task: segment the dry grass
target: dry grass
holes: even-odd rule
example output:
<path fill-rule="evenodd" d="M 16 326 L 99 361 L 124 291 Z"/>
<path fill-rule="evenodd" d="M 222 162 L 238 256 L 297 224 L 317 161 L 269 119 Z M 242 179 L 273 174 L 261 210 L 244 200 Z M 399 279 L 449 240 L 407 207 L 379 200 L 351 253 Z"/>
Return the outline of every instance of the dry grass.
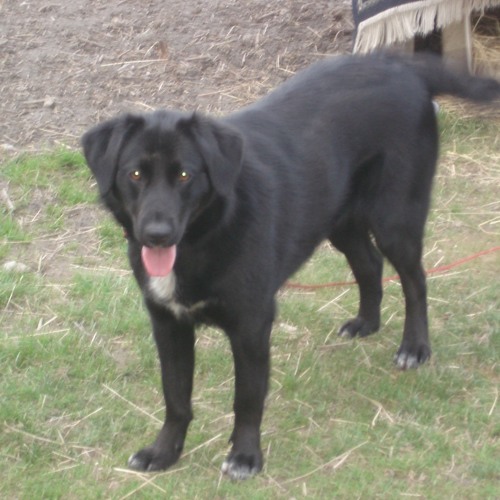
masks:
<path fill-rule="evenodd" d="M 474 71 L 480 74 L 486 74 L 500 79 L 500 12 L 497 8 L 496 15 L 494 11 L 490 13 L 473 20 L 473 67 Z"/>

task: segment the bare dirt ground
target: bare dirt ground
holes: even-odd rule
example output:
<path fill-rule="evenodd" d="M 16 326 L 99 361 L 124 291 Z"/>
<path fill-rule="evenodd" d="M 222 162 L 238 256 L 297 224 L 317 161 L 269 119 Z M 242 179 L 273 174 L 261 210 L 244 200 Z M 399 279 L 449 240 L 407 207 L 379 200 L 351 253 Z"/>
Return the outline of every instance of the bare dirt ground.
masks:
<path fill-rule="evenodd" d="M 45 149 L 60 144 L 75 146 L 84 130 L 99 121 L 123 111 L 143 111 L 160 107 L 195 109 L 218 114 L 232 111 L 264 94 L 298 69 L 327 55 L 351 51 L 353 27 L 349 0 L 273 0 L 119 0 L 0 0 L 0 155 Z"/>

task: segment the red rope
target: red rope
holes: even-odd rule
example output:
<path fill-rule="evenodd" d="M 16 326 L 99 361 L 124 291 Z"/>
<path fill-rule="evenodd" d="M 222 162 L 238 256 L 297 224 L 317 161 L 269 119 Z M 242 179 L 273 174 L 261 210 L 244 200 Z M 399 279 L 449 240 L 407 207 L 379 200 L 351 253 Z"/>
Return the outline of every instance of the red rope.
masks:
<path fill-rule="evenodd" d="M 474 260 L 482 256 L 493 253 L 500 250 L 500 245 L 486 250 L 482 251 L 461 259 L 449 264 L 435 267 L 426 271 L 426 274 L 432 274 L 445 272 L 450 270 L 472 260 Z M 286 283 L 285 287 L 294 289 L 313 290 L 334 287 L 355 285 L 357 281 L 353 281 L 333 282 L 313 285 L 303 284 L 290 282 Z M 383 278 L 383 282 L 395 281 L 400 279 L 398 275 Z"/>

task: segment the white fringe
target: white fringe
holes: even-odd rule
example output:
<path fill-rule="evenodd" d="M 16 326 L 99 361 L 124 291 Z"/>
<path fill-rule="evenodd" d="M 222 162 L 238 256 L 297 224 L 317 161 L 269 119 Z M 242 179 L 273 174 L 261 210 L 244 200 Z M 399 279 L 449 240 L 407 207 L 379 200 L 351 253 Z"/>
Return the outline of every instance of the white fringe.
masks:
<path fill-rule="evenodd" d="M 354 52 L 366 53 L 380 46 L 389 45 L 407 40 L 417 34 L 425 34 L 433 31 L 435 27 L 441 28 L 458 21 L 470 15 L 472 11 L 478 10 L 483 12 L 486 8 L 500 5 L 500 0 L 416 0 L 416 1 L 389 9 L 360 23 L 358 29 L 354 48 Z"/>

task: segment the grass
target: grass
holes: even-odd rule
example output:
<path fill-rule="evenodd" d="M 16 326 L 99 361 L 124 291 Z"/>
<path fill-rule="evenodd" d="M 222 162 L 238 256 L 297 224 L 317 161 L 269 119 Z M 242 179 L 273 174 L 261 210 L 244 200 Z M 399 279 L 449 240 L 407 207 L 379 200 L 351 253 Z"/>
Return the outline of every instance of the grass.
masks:
<path fill-rule="evenodd" d="M 404 316 L 399 282 L 385 284 L 382 332 L 367 339 L 350 341 L 336 337 L 338 325 L 357 311 L 357 291 L 351 286 L 316 290 L 284 289 L 280 295 L 280 313 L 273 335 L 273 364 L 270 390 L 263 426 L 263 445 L 267 463 L 261 476 L 238 484 L 221 477 L 219 469 L 227 450 L 232 421 L 232 363 L 227 342 L 219 331 L 207 327 L 198 333 L 194 418 L 179 465 L 162 474 L 144 475 L 126 470 L 127 456 L 153 439 L 164 417 L 158 366 L 146 314 L 127 265 L 122 233 L 96 205 L 95 186 L 79 153 L 61 150 L 42 156 L 24 156 L 1 165 L 0 181 L 15 209 L 0 205 L 0 264 L 12 260 L 27 266 L 27 272 L 0 270 L 0 490 L 2 498 L 249 498 L 254 499 L 287 498 L 498 498 L 500 419 L 498 399 L 500 376 L 499 252 L 492 253 L 429 279 L 429 312 L 434 355 L 430 363 L 417 371 L 398 373 L 391 361 L 399 341 Z M 443 153 L 435 184 L 433 208 L 427 230 L 425 265 L 429 269 L 498 245 L 500 206 L 496 194 L 500 179 L 497 123 L 463 116 L 445 108 L 441 115 Z M 343 258 L 324 245 L 293 279 L 307 284 L 350 280 L 351 276 Z"/>

